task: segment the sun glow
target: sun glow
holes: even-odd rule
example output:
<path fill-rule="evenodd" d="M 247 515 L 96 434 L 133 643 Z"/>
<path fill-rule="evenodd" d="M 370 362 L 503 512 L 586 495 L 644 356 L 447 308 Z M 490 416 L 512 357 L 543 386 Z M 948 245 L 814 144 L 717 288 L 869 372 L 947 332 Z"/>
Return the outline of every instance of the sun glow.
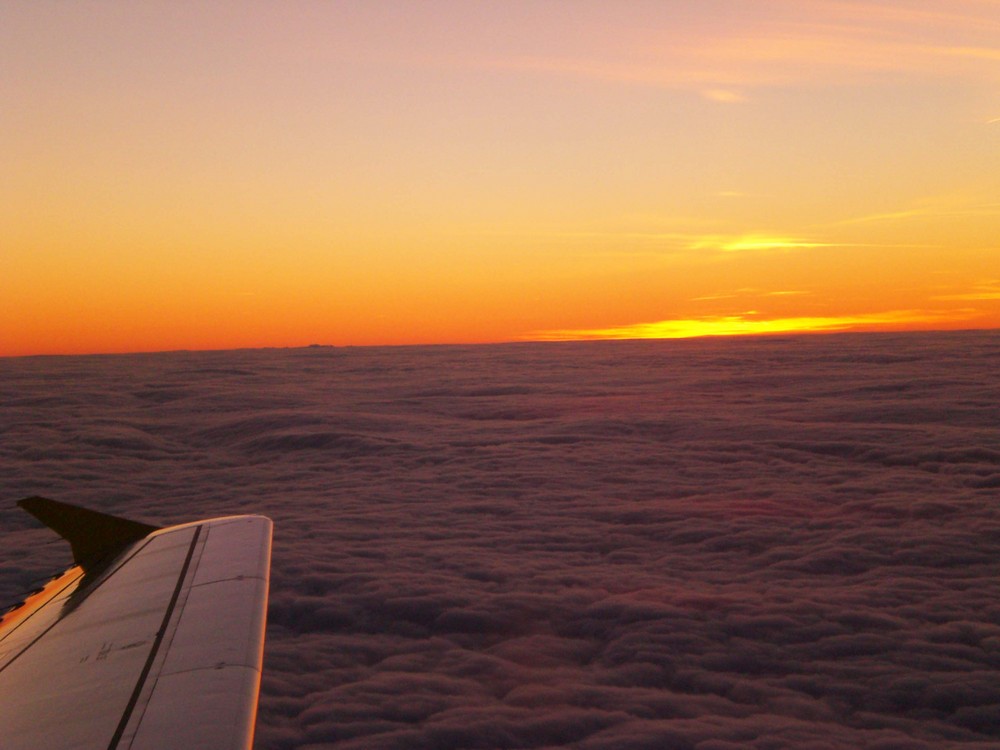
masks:
<path fill-rule="evenodd" d="M 753 311 L 740 315 L 668 320 L 597 329 L 539 331 L 525 337 L 534 340 L 554 341 L 575 340 L 645 339 L 673 339 L 718 336 L 736 336 L 790 333 L 824 333 L 854 330 L 880 330 L 907 329 L 916 326 L 931 326 L 974 319 L 975 315 L 970 311 L 954 314 L 943 315 L 928 311 L 900 310 L 877 313 L 823 317 L 796 317 L 772 319 L 763 318 Z"/>
<path fill-rule="evenodd" d="M 690 245 L 691 249 L 716 249 L 729 253 L 749 251 L 774 250 L 791 250 L 812 248 L 831 247 L 836 246 L 830 243 L 824 243 L 789 237 L 753 234 L 733 238 L 715 235 L 704 236 L 692 241 Z"/>

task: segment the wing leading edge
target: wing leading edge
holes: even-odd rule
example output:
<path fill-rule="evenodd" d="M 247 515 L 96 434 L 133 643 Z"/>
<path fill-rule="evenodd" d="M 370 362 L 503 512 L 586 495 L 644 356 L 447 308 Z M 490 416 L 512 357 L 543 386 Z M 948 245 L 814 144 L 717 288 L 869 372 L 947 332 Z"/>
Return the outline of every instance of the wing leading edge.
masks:
<path fill-rule="evenodd" d="M 25 508 L 70 541 L 77 563 L 0 620 L 0 736 L 4 750 L 142 750 L 148 748 L 224 748 L 242 750 L 251 746 L 261 672 L 268 587 L 272 523 L 263 516 L 232 516 L 159 529 L 101 514 L 33 497 Z M 83 541 L 80 531 L 90 525 L 90 541 Z"/>

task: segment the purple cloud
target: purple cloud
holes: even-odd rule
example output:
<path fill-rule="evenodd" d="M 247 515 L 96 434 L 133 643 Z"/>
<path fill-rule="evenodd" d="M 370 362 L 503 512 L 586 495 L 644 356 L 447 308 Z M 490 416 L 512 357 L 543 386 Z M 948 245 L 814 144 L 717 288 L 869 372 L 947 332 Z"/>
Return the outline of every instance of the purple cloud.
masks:
<path fill-rule="evenodd" d="M 276 350 L 0 360 L 0 525 L 0 602 L 13 602 L 36 581 L 69 562 L 67 548 L 12 505 L 19 498 L 37 493 L 158 524 L 236 512 L 266 513 L 276 521 L 267 649 L 257 740 L 260 750 L 299 748 L 614 748 L 919 750 L 994 747 L 1000 738 L 1000 525 L 1000 336 L 988 332 L 695 341 L 529 344 L 471 347 Z"/>

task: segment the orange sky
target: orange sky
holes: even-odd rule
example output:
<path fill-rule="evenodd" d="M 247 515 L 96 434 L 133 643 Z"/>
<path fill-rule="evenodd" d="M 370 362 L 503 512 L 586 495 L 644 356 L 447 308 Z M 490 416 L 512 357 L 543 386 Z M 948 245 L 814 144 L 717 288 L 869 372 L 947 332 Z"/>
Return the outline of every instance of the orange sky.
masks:
<path fill-rule="evenodd" d="M 760 333 L 811 330 L 1000 327 L 1000 0 L 681 0 L 541 0 L 507 3 L 355 1 L 67 3 L 9 0 L 0 6 L 0 155 L 0 355 L 337 344 L 380 344 Z"/>

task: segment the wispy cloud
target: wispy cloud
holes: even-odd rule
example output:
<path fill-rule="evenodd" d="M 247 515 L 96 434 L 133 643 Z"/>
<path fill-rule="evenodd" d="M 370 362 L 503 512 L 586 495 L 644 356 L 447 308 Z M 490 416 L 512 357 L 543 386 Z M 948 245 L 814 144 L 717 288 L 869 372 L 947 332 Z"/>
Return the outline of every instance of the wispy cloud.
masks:
<path fill-rule="evenodd" d="M 959 322 L 972 319 L 977 315 L 976 311 L 965 309 L 941 311 L 919 310 L 901 310 L 838 316 L 809 316 L 778 318 L 763 318 L 753 311 L 733 315 L 675 319 L 596 329 L 562 329 L 530 332 L 521 338 L 530 340 L 558 341 L 563 340 L 641 339 L 669 339 L 714 336 L 734 336 L 784 333 L 829 332 L 856 330 L 903 328 Z"/>
<path fill-rule="evenodd" d="M 714 249 L 728 253 L 733 253 L 753 251 L 796 250 L 829 247 L 836 247 L 836 243 L 819 242 L 807 239 L 778 235 L 756 234 L 734 235 L 705 235 L 693 238 L 689 241 L 688 248 L 693 250 Z"/>
<path fill-rule="evenodd" d="M 935 198 L 928 198 L 911 207 L 899 210 L 849 218 L 836 222 L 835 226 L 843 226 L 872 223 L 899 222 L 938 218 L 1000 217 L 1000 202 L 997 202 L 964 196 L 944 196 Z"/>
<path fill-rule="evenodd" d="M 904 221 L 910 219 L 928 215 L 928 211 L 916 209 L 898 211 L 873 214 L 858 217 L 854 217 L 837 222 L 838 225 L 847 225 L 899 221 Z"/>
<path fill-rule="evenodd" d="M 754 288 L 742 288 L 733 291 L 704 295 L 692 298 L 691 301 L 697 302 L 706 301 L 713 301 L 737 299 L 747 299 L 775 297 L 805 296 L 812 293 L 800 290 L 774 290 L 770 291 Z"/>
<path fill-rule="evenodd" d="M 854 244 L 821 241 L 811 238 L 773 233 L 710 233 L 686 231 L 623 231 L 574 231 L 544 233 L 547 238 L 598 245 L 626 245 L 645 254 L 672 255 L 719 255 L 805 251 L 824 248 L 850 247 Z M 620 256 L 623 251 L 620 247 L 614 251 L 614 256 Z"/>
<path fill-rule="evenodd" d="M 1000 46 L 994 42 L 1000 30 L 995 4 L 956 1 L 946 10 L 930 10 L 903 3 L 893 4 L 809 1 L 795 4 L 761 1 L 735 26 L 687 28 L 663 17 L 650 16 L 648 28 L 622 30 L 622 44 L 563 50 L 561 54 L 521 54 L 493 62 L 498 67 L 632 84 L 692 89 L 707 100 L 729 103 L 747 100 L 746 88 L 798 84 L 806 82 L 841 83 L 858 81 L 858 77 L 917 72 L 938 76 L 996 77 L 995 64 L 1000 58 Z"/>
<path fill-rule="evenodd" d="M 1000 48 L 984 47 L 946 47 L 937 49 L 940 54 L 991 61 L 1000 61 Z"/>
<path fill-rule="evenodd" d="M 735 91 L 724 89 L 713 88 L 704 90 L 701 93 L 703 97 L 711 101 L 728 104 L 735 103 L 746 102 L 748 98 L 744 95 Z"/>
<path fill-rule="evenodd" d="M 698 225 L 718 227 L 719 221 L 672 219 L 667 222 L 679 228 L 662 230 L 637 228 L 520 232 L 514 236 L 530 238 L 572 248 L 576 252 L 593 256 L 622 258 L 628 256 L 654 257 L 721 262 L 736 256 L 782 256 L 799 253 L 930 248 L 944 248 L 944 244 L 913 241 L 888 242 L 848 232 L 842 229 L 856 225 L 896 222 L 941 217 L 985 217 L 1000 216 L 1000 205 L 983 204 L 969 207 L 927 207 L 854 217 L 816 226 L 814 233 L 799 233 L 774 231 L 724 232 L 699 230 Z M 680 228 L 684 222 L 691 228 Z M 492 228 L 484 231 L 496 234 Z"/>
<path fill-rule="evenodd" d="M 1000 280 L 987 280 L 975 285 L 970 291 L 935 296 L 933 299 L 943 301 L 996 301 L 1000 300 Z"/>

